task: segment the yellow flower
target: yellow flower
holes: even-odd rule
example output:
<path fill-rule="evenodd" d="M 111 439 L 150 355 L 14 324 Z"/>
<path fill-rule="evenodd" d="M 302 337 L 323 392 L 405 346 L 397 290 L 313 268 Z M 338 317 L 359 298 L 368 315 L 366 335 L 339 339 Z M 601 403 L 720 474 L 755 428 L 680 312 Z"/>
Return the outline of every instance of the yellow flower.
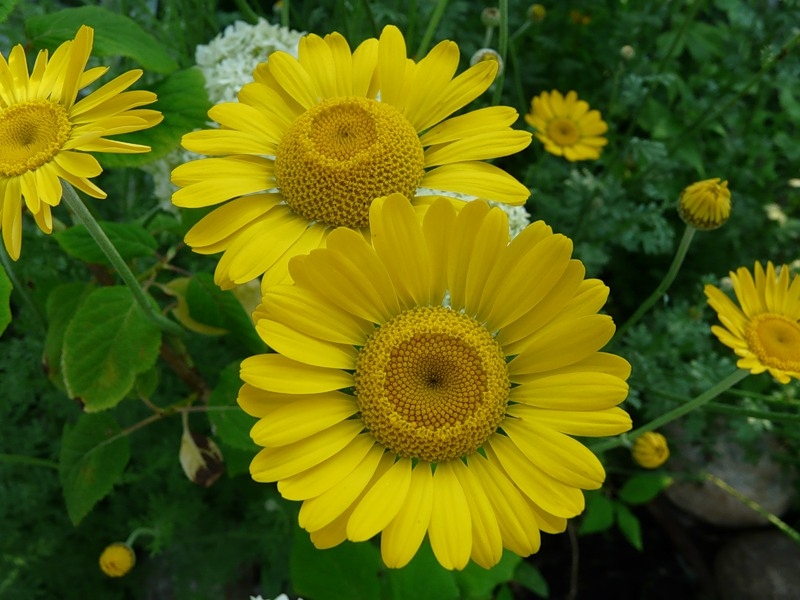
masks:
<path fill-rule="evenodd" d="M 720 182 L 720 178 L 713 178 L 697 182 L 685 188 L 681 194 L 678 208 L 679 214 L 685 223 L 697 229 L 706 230 L 712 230 L 718 228 L 728 220 L 731 210 L 731 194 L 729 190 L 727 181 Z"/>
<path fill-rule="evenodd" d="M 599 110 L 591 110 L 588 103 L 579 99 L 575 91 L 569 91 L 565 98 L 560 92 L 554 90 L 550 92 L 543 92 L 532 100 L 530 113 L 525 115 L 526 122 L 536 129 L 535 135 L 543 144 L 546 151 L 558 156 L 564 156 L 568 161 L 593 160 L 599 158 L 603 146 L 607 145 L 607 139 L 601 136 L 608 131 L 608 126 L 602 119 Z"/>
<path fill-rule="evenodd" d="M 484 161 L 519 151 L 530 145 L 530 133 L 510 129 L 518 114 L 510 107 L 489 107 L 450 117 L 489 88 L 499 67 L 495 61 L 482 61 L 453 79 L 460 58 L 456 43 L 444 40 L 418 63 L 407 58 L 404 38 L 396 27 L 387 26 L 379 39 L 368 39 L 353 52 L 340 34 L 304 36 L 299 45 L 299 60 L 276 51 L 254 73 L 255 81 L 243 87 L 237 103 L 218 104 L 208 113 L 222 128 L 190 133 L 182 138 L 185 149 L 215 157 L 183 164 L 173 171 L 173 182 L 181 188 L 172 196 L 175 206 L 200 207 L 226 203 L 198 222 L 186 235 L 186 243 L 199 253 L 210 254 L 224 251 L 215 271 L 215 282 L 226 289 L 264 275 L 264 286 L 288 281 L 287 264 L 291 257 L 324 245 L 328 233 L 337 226 L 367 229 L 369 206 L 375 198 L 397 192 L 413 198 L 422 211 L 437 190 L 460 193 L 522 206 L 530 191 L 508 174 Z"/>
<path fill-rule="evenodd" d="M 530 5 L 527 11 L 528 17 L 532 20 L 536 22 L 540 22 L 544 20 L 546 16 L 547 12 L 545 7 L 541 4 L 537 4 Z"/>
<path fill-rule="evenodd" d="M 571 436 L 612 436 L 630 429 L 630 416 L 617 406 L 627 396 L 630 365 L 619 356 L 598 352 L 614 335 L 612 318 L 597 313 L 609 292 L 600 280 L 586 279 L 582 262 L 571 259 L 572 241 L 538 221 L 510 241 L 506 213 L 481 201 L 468 202 L 458 213 L 446 198 L 435 201 L 420 221 L 411 203 L 399 193 L 374 201 L 370 207 L 371 246 L 359 232 L 340 227 L 329 235 L 326 246 L 289 263 L 294 285 L 272 286 L 254 315 L 260 336 L 277 353 L 252 356 L 242 362 L 239 405 L 259 420 L 250 434 L 262 449 L 251 462 L 250 473 L 257 482 L 276 482 L 284 498 L 303 501 L 298 520 L 318 548 L 329 548 L 346 540 L 364 541 L 381 532 L 382 558 L 390 568 L 409 563 L 427 534 L 438 561 L 447 569 L 462 569 L 471 559 L 487 569 L 499 561 L 504 547 L 524 557 L 538 551 L 541 531 L 552 533 L 564 531 L 567 520 L 584 510 L 583 489 L 599 489 L 606 474 L 595 455 Z"/>
<path fill-rule="evenodd" d="M 136 558 L 133 549 L 125 543 L 117 542 L 106 547 L 100 556 L 99 563 L 101 569 L 107 576 L 116 578 L 126 575 L 134 567 Z"/>
<path fill-rule="evenodd" d="M 779 383 L 787 384 L 791 378 L 800 379 L 800 276 L 794 276 L 790 284 L 788 267 L 784 264 L 777 275 L 773 263 L 767 262 L 766 272 L 760 263 L 755 263 L 754 276 L 743 266 L 730 275 L 739 307 L 719 289 L 712 285 L 706 285 L 704 290 L 709 304 L 717 313 L 722 326 L 712 326 L 711 330 L 722 343 L 734 350 L 739 359 L 736 366 L 756 374 L 768 371 Z"/>
<path fill-rule="evenodd" d="M 669 449 L 666 438 L 662 434 L 655 432 L 645 432 L 636 439 L 631 450 L 632 456 L 636 463 L 643 468 L 652 469 L 658 468 L 668 460 L 669 456 Z"/>
<path fill-rule="evenodd" d="M 12 49 L 8 61 L 0 54 L 0 207 L 3 242 L 10 256 L 16 261 L 21 252 L 22 216 L 22 199 L 41 230 L 48 234 L 52 232 L 51 208 L 59 204 L 62 196 L 61 179 L 95 198 L 105 198 L 106 194 L 88 179 L 102 173 L 102 165 L 89 152 L 148 152 L 149 147 L 104 138 L 108 136 L 136 131 L 154 126 L 163 119 L 158 111 L 136 108 L 156 101 L 156 95 L 147 91 L 123 91 L 141 77 L 142 70 L 129 71 L 77 101 L 78 92 L 93 83 L 107 71 L 107 66 L 84 70 L 92 49 L 93 29 L 82 25 L 74 39 L 62 43 L 49 59 L 47 50 L 40 51 L 29 75 L 24 48 L 19 44 Z"/>

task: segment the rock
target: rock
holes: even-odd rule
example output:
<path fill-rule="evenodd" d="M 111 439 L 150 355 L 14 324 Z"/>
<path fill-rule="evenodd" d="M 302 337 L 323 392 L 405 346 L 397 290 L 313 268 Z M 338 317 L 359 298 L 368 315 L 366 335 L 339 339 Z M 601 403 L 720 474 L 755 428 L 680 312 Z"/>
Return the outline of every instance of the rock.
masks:
<path fill-rule="evenodd" d="M 727 600 L 796 600 L 800 591 L 800 546 L 779 530 L 769 530 L 738 534 L 721 548 L 715 559 L 714 570 L 720 598 Z"/>

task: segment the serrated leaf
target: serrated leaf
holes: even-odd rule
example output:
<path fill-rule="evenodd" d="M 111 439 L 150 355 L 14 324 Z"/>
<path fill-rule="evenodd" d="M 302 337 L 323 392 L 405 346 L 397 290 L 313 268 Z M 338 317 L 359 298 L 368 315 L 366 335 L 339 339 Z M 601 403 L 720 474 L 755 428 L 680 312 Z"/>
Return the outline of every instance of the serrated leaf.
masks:
<path fill-rule="evenodd" d="M 357 543 L 345 542 L 331 549 L 321 550 L 316 549 L 311 542 L 308 533 L 295 526 L 290 558 L 290 576 L 295 594 L 305 598 L 317 598 L 327 600 L 373 600 L 380 597 L 379 573 L 381 566 L 379 552 L 375 546 L 368 542 Z"/>
<path fill-rule="evenodd" d="M 640 551 L 643 551 L 643 545 L 641 531 L 641 525 L 639 520 L 625 505 L 614 501 L 613 505 L 618 527 L 624 536 L 633 547 Z"/>
<path fill-rule="evenodd" d="M 442 568 L 436 559 L 428 541 L 425 540 L 412 560 L 403 569 L 388 569 L 386 572 L 393 599 L 398 600 L 409 598 L 416 600 L 447 600 L 459 598 L 459 591 L 453 572 Z"/>
<path fill-rule="evenodd" d="M 538 596 L 544 598 L 549 598 L 549 587 L 545 579 L 538 568 L 530 562 L 523 561 L 518 566 L 514 576 L 514 581 L 533 593 Z"/>
<path fill-rule="evenodd" d="M 643 473 L 632 477 L 627 481 L 618 492 L 617 497 L 628 504 L 637 505 L 646 503 L 652 500 L 664 489 L 671 484 L 672 478 L 666 475 L 657 473 Z"/>
<path fill-rule="evenodd" d="M 113 407 L 123 399 L 133 386 L 136 376 L 152 367 L 157 359 L 161 338 L 160 330 L 146 316 L 126 287 L 119 286 L 95 289 L 79 307 L 66 329 L 62 358 L 63 375 L 68 392 L 71 396 L 81 399 L 88 413 Z"/>
<path fill-rule="evenodd" d="M 124 56 L 134 59 L 146 70 L 162 73 L 170 73 L 178 68 L 178 64 L 164 49 L 164 45 L 139 26 L 135 21 L 123 15 L 98 6 L 86 6 L 64 9 L 44 15 L 33 16 L 26 20 L 25 27 L 29 38 L 38 46 L 53 49 L 66 40 L 73 39 L 81 24 L 94 27 L 94 41 L 92 55 L 97 56 Z"/>
<path fill-rule="evenodd" d="M 101 221 L 100 225 L 125 261 L 134 258 L 153 255 L 157 246 L 157 241 L 148 231 L 138 224 Z M 108 259 L 83 225 L 78 225 L 53 234 L 60 247 L 68 254 L 87 263 L 110 265 Z"/>
<path fill-rule="evenodd" d="M 112 440 L 120 431 L 119 424 L 108 414 L 82 415 L 74 427 L 65 427 L 62 438 L 59 465 L 59 474 L 69 517 L 73 524 L 77 525 L 96 503 L 110 493 L 114 485 L 120 478 L 130 458 L 130 448 L 128 436 L 122 436 Z"/>
<path fill-rule="evenodd" d="M 585 492 L 586 498 L 586 508 L 582 516 L 581 524 L 578 530 L 579 535 L 584 535 L 609 530 L 613 524 L 614 520 L 612 503 L 605 495 L 600 492 L 593 491 L 591 492 Z"/>
<path fill-rule="evenodd" d="M 499 563 L 490 569 L 485 569 L 471 561 L 463 570 L 454 573 L 460 592 L 459 598 L 465 600 L 489 600 L 492 596 L 492 591 L 500 584 L 511 580 L 518 564 L 522 560 L 520 556 L 505 550 Z"/>
<path fill-rule="evenodd" d="M 246 413 L 238 407 L 237 398 L 242 382 L 239 376 L 239 362 L 227 366 L 221 371 L 219 381 L 210 396 L 208 415 L 217 436 L 226 444 L 244 451 L 249 451 L 252 458 L 259 449 L 248 433 L 258 420 Z M 218 408 L 223 410 L 214 410 Z"/>
<path fill-rule="evenodd" d="M 45 307 L 48 326 L 45 340 L 44 353 L 44 365 L 49 378 L 59 389 L 65 389 L 61 364 L 64 336 L 67 326 L 84 298 L 94 287 L 82 282 L 74 282 L 59 286 L 51 291 L 47 298 Z"/>
<path fill-rule="evenodd" d="M 10 298 L 13 286 L 3 266 L 0 264 L 0 336 L 11 322 Z"/>
<path fill-rule="evenodd" d="M 157 160 L 179 147 L 181 136 L 193 130 L 207 127 L 208 118 L 207 113 L 211 105 L 207 96 L 203 75 L 196 67 L 174 72 L 150 88 L 157 96 L 157 100 L 147 108 L 161 111 L 164 116 L 163 121 L 154 127 L 124 135 L 124 141 L 150 146 L 151 152 L 134 154 L 95 153 L 101 164 L 108 167 L 135 167 Z"/>

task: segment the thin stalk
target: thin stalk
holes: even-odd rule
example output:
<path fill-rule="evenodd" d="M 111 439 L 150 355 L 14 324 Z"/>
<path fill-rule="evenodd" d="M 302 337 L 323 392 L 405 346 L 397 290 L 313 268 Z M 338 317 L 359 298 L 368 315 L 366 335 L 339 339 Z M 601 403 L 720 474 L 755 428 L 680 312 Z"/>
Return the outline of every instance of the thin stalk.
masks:
<path fill-rule="evenodd" d="M 637 309 L 634 313 L 618 330 L 615 337 L 621 340 L 626 331 L 651 309 L 654 304 L 664 295 L 674 280 L 684 260 L 696 230 L 689 225 L 687 225 L 673 260 L 666 274 L 657 288 Z"/>
<path fill-rule="evenodd" d="M 492 105 L 496 106 L 499 105 L 503 91 L 506 68 L 509 41 L 508 12 L 508 0 L 499 0 L 500 19 L 499 34 L 499 45 L 498 49 L 501 59 L 502 70 L 500 70 L 493 85 L 495 86 Z"/>
<path fill-rule="evenodd" d="M 128 547 L 132 547 L 136 540 L 142 535 L 148 535 L 155 538 L 158 534 L 157 530 L 149 528 L 141 527 L 136 529 L 130 534 L 125 543 Z"/>
<path fill-rule="evenodd" d="M 143 310 L 146 317 L 164 331 L 168 333 L 180 336 L 184 336 L 184 331 L 178 324 L 171 321 L 156 311 L 153 307 L 147 295 L 136 278 L 115 247 L 68 182 L 63 182 L 63 200 L 77 218 L 85 227 L 130 290 L 135 300 Z"/>
<path fill-rule="evenodd" d="M 283 0 L 281 8 L 281 23 L 282 27 L 288 28 L 290 21 L 290 10 L 291 0 Z"/>
<path fill-rule="evenodd" d="M 366 14 L 367 20 L 370 25 L 370 29 L 372 36 L 376 38 L 379 37 L 379 33 L 377 22 L 372 11 L 369 0 L 362 0 L 361 2 L 364 13 Z"/>
<path fill-rule="evenodd" d="M 0 453 L 0 462 L 13 463 L 24 465 L 43 467 L 58 470 L 59 466 L 56 462 L 50 460 L 27 456 L 10 454 Z"/>
<path fill-rule="evenodd" d="M 259 18 L 258 16 L 246 0 L 235 0 L 235 3 L 238 9 L 242 14 L 245 19 L 252 24 L 256 24 Z"/>
<path fill-rule="evenodd" d="M 741 381 L 748 375 L 748 371 L 738 369 L 721 381 L 693 399 L 659 416 L 642 426 L 622 436 L 606 440 L 590 446 L 593 452 L 602 452 L 626 444 L 628 440 L 635 439 L 642 434 L 659 428 L 701 407 Z"/>
<path fill-rule="evenodd" d="M 707 410 L 720 413 L 772 421 L 780 423 L 783 422 L 800 422 L 800 414 L 784 413 L 750 409 L 719 403 L 712 402 L 707 406 Z"/>
<path fill-rule="evenodd" d="M 0 261 L 8 277 L 12 284 L 12 291 L 17 294 L 23 304 L 31 310 L 38 324 L 42 329 L 46 329 L 46 317 L 30 295 L 25 287 L 16 275 L 11 261 L 4 248 L 0 244 Z"/>
<path fill-rule="evenodd" d="M 443 16 L 448 4 L 448 0 L 438 0 L 425 32 L 416 52 L 415 57 L 418 60 L 422 58 L 427 52 L 436 30 Z"/>

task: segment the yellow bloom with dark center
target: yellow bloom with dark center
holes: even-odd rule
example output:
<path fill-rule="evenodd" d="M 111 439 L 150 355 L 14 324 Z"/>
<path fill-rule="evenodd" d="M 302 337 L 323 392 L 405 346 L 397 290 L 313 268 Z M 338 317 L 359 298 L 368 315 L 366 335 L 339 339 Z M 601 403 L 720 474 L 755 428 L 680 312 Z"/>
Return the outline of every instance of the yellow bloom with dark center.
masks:
<path fill-rule="evenodd" d="M 768 261 L 766 271 L 759 262 L 754 265 L 754 275 L 743 266 L 729 274 L 739 306 L 714 285 L 706 285 L 704 290 L 709 304 L 717 313 L 722 326 L 714 325 L 711 329 L 715 336 L 739 356 L 737 366 L 756 374 L 768 371 L 779 383 L 787 384 L 791 378 L 800 379 L 800 276 L 795 275 L 790 282 L 788 266 L 783 265 L 777 274 L 772 263 Z"/>
<path fill-rule="evenodd" d="M 161 112 L 136 108 L 156 101 L 156 95 L 147 91 L 124 91 L 140 78 L 142 70 L 132 70 L 120 76 L 79 100 L 78 92 L 96 81 L 107 71 L 107 67 L 85 68 L 92 49 L 93 29 L 82 25 L 73 40 L 65 41 L 49 58 L 46 50 L 39 52 L 30 75 L 23 46 L 18 45 L 13 48 L 7 60 L 0 54 L 0 225 L 6 250 L 15 261 L 19 257 L 21 250 L 23 200 L 41 230 L 48 234 L 52 232 L 52 208 L 60 203 L 62 195 L 61 179 L 95 198 L 105 198 L 106 194 L 89 180 L 102 172 L 101 164 L 88 152 L 113 152 L 136 153 L 149 151 L 150 147 L 107 139 L 108 136 L 132 132 L 152 127 L 162 120 Z"/>
<path fill-rule="evenodd" d="M 670 454 L 668 444 L 665 436 L 657 432 L 645 432 L 636 439 L 631 449 L 632 457 L 639 466 L 649 469 L 655 469 L 663 465 L 668 459 Z"/>
<path fill-rule="evenodd" d="M 116 578 L 124 576 L 134 567 L 136 558 L 133 549 L 125 543 L 117 542 L 106 547 L 100 556 L 99 563 L 101 569 L 107 576 Z"/>
<path fill-rule="evenodd" d="M 339 227 L 328 236 L 326 247 L 293 259 L 289 266 L 294 284 L 271 286 L 254 315 L 259 336 L 276 352 L 246 358 L 241 367 L 240 407 L 260 419 L 250 434 L 262 449 L 251 462 L 251 476 L 258 482 L 275 482 L 285 499 L 303 501 L 298 520 L 318 548 L 329 548 L 346 540 L 364 541 L 380 533 L 383 561 L 392 568 L 409 563 L 427 534 L 438 561 L 447 569 L 462 569 L 471 559 L 487 569 L 499 561 L 504 547 L 524 557 L 539 550 L 541 532 L 563 532 L 567 520 L 584 510 L 583 489 L 599 489 L 606 473 L 595 455 L 571 436 L 613 436 L 631 428 L 630 416 L 617 406 L 627 396 L 630 365 L 620 357 L 600 351 L 615 332 L 611 317 L 597 314 L 609 292 L 600 280 L 586 278 L 582 262 L 571 259 L 572 243 L 541 222 L 533 223 L 510 242 L 506 213 L 481 201 L 469 202 L 458 212 L 446 198 L 435 201 L 421 220 L 412 204 L 399 193 L 375 200 L 370 207 L 371 246 L 359 231 Z"/>
<path fill-rule="evenodd" d="M 243 86 L 237 103 L 222 103 L 208 113 L 221 127 L 187 134 L 183 139 L 185 149 L 211 156 L 176 167 L 171 178 L 180 188 L 173 196 L 174 205 L 195 208 L 225 203 L 198 222 L 186 235 L 185 242 L 200 254 L 224 252 L 215 270 L 215 282 L 226 289 L 264 275 L 263 286 L 288 282 L 288 259 L 324 245 L 328 233 L 338 226 L 367 230 L 370 203 L 376 198 L 393 193 L 405 194 L 422 210 L 431 203 L 431 190 L 454 192 L 515 205 L 524 205 L 530 191 L 508 174 L 484 161 L 518 152 L 530 144 L 530 133 L 511 129 L 518 116 L 513 107 L 489 107 L 450 117 L 489 88 L 499 67 L 496 61 L 480 62 L 454 78 L 460 55 L 456 43 L 444 40 L 418 63 L 407 58 L 404 38 L 397 28 L 387 25 L 379 39 L 368 39 L 353 52 L 340 34 L 304 36 L 299 45 L 299 60 L 278 51 L 254 71 L 254 82 Z"/>
<path fill-rule="evenodd" d="M 609 129 L 598 110 L 591 110 L 587 101 L 579 100 L 576 92 L 570 90 L 565 97 L 559 92 L 554 90 L 550 92 L 545 91 L 532 99 L 531 112 L 525 115 L 526 122 L 536 129 L 535 135 L 542 143 L 546 151 L 573 161 L 598 159 L 603 148 L 607 143 L 607 139 L 601 136 Z"/>
<path fill-rule="evenodd" d="M 684 222 L 697 229 L 706 230 L 712 230 L 718 228 L 728 220 L 731 210 L 731 194 L 726 180 L 721 182 L 720 178 L 712 178 L 695 183 L 685 188 L 681 194 L 678 207 L 679 214 Z"/>

